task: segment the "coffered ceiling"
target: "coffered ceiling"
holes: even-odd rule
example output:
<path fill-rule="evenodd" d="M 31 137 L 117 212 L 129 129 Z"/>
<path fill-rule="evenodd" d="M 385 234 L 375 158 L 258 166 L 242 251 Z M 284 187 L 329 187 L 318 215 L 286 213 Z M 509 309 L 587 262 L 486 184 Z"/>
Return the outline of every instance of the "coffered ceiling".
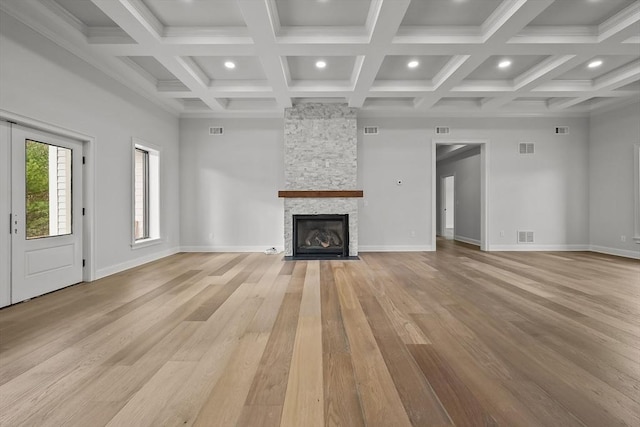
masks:
<path fill-rule="evenodd" d="M 366 114 L 406 115 L 410 116 L 456 115 L 467 116 L 583 114 L 640 98 L 640 0 L 0 0 L 0 8 L 166 109 L 185 117 L 281 116 L 284 108 L 303 101 L 344 102 Z"/>

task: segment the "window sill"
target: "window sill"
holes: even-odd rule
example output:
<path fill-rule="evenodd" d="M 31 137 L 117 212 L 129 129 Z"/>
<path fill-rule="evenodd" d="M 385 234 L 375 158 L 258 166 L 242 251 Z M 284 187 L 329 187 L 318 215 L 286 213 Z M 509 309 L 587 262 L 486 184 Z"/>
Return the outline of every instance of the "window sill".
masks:
<path fill-rule="evenodd" d="M 160 238 L 151 238 L 147 239 L 141 240 L 136 241 L 131 244 L 132 249 L 137 249 L 144 248 L 152 246 L 157 245 L 163 242 L 164 241 Z"/>

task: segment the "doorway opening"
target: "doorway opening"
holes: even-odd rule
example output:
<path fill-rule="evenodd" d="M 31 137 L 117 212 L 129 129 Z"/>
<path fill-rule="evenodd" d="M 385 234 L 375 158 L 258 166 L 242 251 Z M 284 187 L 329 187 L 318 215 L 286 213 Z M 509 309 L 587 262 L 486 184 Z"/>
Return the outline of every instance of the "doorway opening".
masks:
<path fill-rule="evenodd" d="M 478 246 L 484 251 L 489 250 L 488 237 L 488 161 L 489 153 L 488 140 L 433 140 L 432 149 L 432 246 L 435 251 L 437 236 Z"/>

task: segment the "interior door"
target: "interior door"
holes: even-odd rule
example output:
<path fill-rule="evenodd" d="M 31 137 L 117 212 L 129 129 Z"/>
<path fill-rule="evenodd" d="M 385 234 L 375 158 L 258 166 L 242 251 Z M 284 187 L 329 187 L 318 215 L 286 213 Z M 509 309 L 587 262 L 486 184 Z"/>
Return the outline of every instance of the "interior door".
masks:
<path fill-rule="evenodd" d="M 455 196 L 455 183 L 454 185 L 455 175 L 447 176 L 442 178 L 442 187 L 441 187 L 443 203 L 442 204 L 443 208 L 441 225 L 442 227 L 442 236 L 449 238 L 453 238 L 454 233 L 455 203 L 454 204 Z"/>
<path fill-rule="evenodd" d="M 14 125 L 11 138 L 12 174 L 11 252 L 12 256 L 11 289 L 11 302 L 15 303 L 65 287 L 82 281 L 82 143 Z"/>

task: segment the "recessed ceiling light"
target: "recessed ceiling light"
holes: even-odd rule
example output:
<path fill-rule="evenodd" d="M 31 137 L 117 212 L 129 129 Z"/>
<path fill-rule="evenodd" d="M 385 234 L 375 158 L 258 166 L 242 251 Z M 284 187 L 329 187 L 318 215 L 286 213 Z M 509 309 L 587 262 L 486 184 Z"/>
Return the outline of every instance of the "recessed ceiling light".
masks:
<path fill-rule="evenodd" d="M 511 63 L 511 61 L 509 60 L 502 60 L 498 65 L 499 68 L 504 69 L 510 67 Z"/>
<path fill-rule="evenodd" d="M 229 69 L 233 69 L 237 66 L 236 65 L 234 62 L 230 61 L 226 61 L 224 64 L 225 67 Z"/>
<path fill-rule="evenodd" d="M 601 60 L 593 60 L 595 61 L 591 61 L 588 65 L 588 68 L 596 68 L 602 65 L 603 63 L 603 61 Z"/>
<path fill-rule="evenodd" d="M 419 64 L 420 63 L 416 60 L 412 60 L 406 65 L 410 68 L 416 68 Z"/>
<path fill-rule="evenodd" d="M 322 69 L 326 67 L 326 62 L 322 60 L 320 60 L 315 63 L 316 67 Z"/>

